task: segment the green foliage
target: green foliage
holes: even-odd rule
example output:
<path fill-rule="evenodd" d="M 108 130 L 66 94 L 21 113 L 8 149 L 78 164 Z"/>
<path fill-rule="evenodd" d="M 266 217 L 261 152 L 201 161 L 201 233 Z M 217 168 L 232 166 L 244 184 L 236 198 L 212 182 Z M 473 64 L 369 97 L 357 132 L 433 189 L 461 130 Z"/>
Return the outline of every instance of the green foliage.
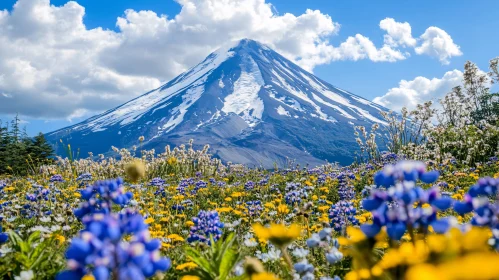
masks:
<path fill-rule="evenodd" d="M 4 124 L 0 119 L 0 174 L 7 174 L 24 175 L 36 172 L 39 166 L 50 163 L 53 152 L 52 146 L 47 142 L 43 134 L 41 133 L 32 138 L 27 136 L 26 132 L 20 130 L 20 120 L 17 116 L 11 122 L 9 127 L 8 123 Z"/>
<path fill-rule="evenodd" d="M 231 276 L 231 272 L 241 257 L 235 241 L 235 236 L 232 232 L 225 240 L 220 239 L 216 243 L 211 237 L 211 245 L 205 252 L 191 247 L 186 247 L 185 251 L 188 258 L 198 266 L 196 268 L 186 273 L 186 275 L 191 275 L 200 277 L 203 280 L 214 280 L 237 279 L 241 278 Z"/>
<path fill-rule="evenodd" d="M 3 279 L 13 279 L 23 271 L 33 271 L 36 279 L 53 279 L 56 274 L 64 267 L 65 262 L 62 256 L 63 248 L 54 237 L 43 238 L 41 232 L 37 231 L 33 232 L 25 240 L 14 231 L 9 231 L 9 244 L 13 252 L 8 254 L 4 257 L 0 258 L 0 277 Z"/>

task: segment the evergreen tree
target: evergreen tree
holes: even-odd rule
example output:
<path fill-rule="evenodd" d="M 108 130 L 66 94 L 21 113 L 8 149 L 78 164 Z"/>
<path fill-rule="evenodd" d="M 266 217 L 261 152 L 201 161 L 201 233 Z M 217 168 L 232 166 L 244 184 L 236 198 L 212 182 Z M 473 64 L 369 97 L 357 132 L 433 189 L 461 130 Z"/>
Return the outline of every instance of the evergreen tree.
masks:
<path fill-rule="evenodd" d="M 6 173 L 7 171 L 7 155 L 9 139 L 8 131 L 8 127 L 4 126 L 3 122 L 0 121 L 0 174 Z"/>
<path fill-rule="evenodd" d="M 40 133 L 39 134 L 31 139 L 30 139 L 29 143 L 27 147 L 28 154 L 30 155 L 32 160 L 36 163 L 45 163 L 53 157 L 54 153 L 54 151 L 52 147 L 46 140 L 44 136 L 44 134 Z"/>
<path fill-rule="evenodd" d="M 24 175 L 29 172 L 36 171 L 40 165 L 50 163 L 54 154 L 52 147 L 46 140 L 43 134 L 41 133 L 32 138 L 27 135 L 26 130 L 20 127 L 21 121 L 17 115 L 10 123 L 10 127 L 0 120 L 0 174 L 10 173 L 8 174 Z"/>

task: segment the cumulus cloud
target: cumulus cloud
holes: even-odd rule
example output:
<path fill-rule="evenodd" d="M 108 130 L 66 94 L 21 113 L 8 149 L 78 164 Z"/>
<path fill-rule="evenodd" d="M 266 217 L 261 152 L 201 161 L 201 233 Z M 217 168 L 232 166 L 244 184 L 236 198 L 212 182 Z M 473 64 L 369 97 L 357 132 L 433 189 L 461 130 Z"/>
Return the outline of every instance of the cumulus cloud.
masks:
<path fill-rule="evenodd" d="M 424 33 L 418 38 L 413 38 L 411 26 L 408 22 L 397 22 L 392 18 L 386 18 L 380 22 L 380 28 L 388 33 L 384 35 L 384 44 L 393 47 L 412 47 L 417 55 L 427 55 L 437 58 L 443 64 L 449 64 L 449 58 L 456 56 L 462 56 L 459 45 L 455 44 L 451 36 L 445 31 L 437 27 L 432 26 L 426 29 Z"/>
<path fill-rule="evenodd" d="M 338 46 L 331 45 L 327 39 L 339 32 L 340 26 L 328 15 L 316 10 L 306 10 L 302 15 L 276 14 L 271 4 L 261 0 L 176 0 L 181 6 L 180 12 L 172 18 L 149 11 L 126 10 L 116 21 L 118 32 L 101 28 L 88 29 L 84 23 L 85 8 L 73 1 L 61 6 L 50 5 L 50 0 L 23 0 L 17 2 L 12 11 L 0 11 L 0 113 L 7 114 L 19 113 L 26 116 L 49 118 L 75 118 L 109 109 L 158 86 L 191 67 L 227 41 L 248 38 L 264 42 L 311 72 L 315 66 L 337 60 L 354 60 L 367 59 L 377 62 L 392 62 L 408 58 L 409 54 L 398 50 L 398 46 L 412 46 L 409 24 L 386 20 L 379 26 L 387 32 L 384 45 L 379 48 L 368 38 L 360 34 L 350 37 Z M 442 51 L 431 51 L 439 47 L 438 40 L 444 35 L 427 34 L 423 39 L 432 43 L 420 45 L 421 53 L 442 56 Z"/>
<path fill-rule="evenodd" d="M 437 27 L 431 27 L 427 28 L 423 35 L 420 36 L 420 40 L 423 41 L 421 45 L 415 48 L 416 53 L 420 55 L 424 54 L 438 58 L 442 64 L 449 64 L 449 59 L 454 56 L 461 56 L 462 52 L 460 51 L 460 47 L 453 42 L 453 40 L 449 34 L 443 30 Z"/>
<path fill-rule="evenodd" d="M 374 102 L 395 111 L 400 111 L 404 106 L 411 110 L 416 108 L 417 104 L 421 104 L 427 101 L 431 101 L 436 102 L 452 90 L 453 87 L 461 85 L 463 78 L 463 73 L 458 70 L 453 70 L 445 73 L 442 78 L 435 78 L 429 79 L 425 77 L 419 76 L 414 79 L 409 81 L 405 80 L 400 81 L 398 87 L 392 88 L 383 96 L 374 98 Z"/>
<path fill-rule="evenodd" d="M 388 33 L 384 37 L 384 42 L 388 45 L 394 47 L 400 46 L 407 47 L 414 47 L 417 42 L 412 36 L 412 32 L 411 25 L 407 22 L 401 23 L 403 22 L 397 22 L 392 18 L 386 18 L 381 20 L 379 25 L 381 29 L 386 31 Z"/>
<path fill-rule="evenodd" d="M 78 111 L 80 115 L 85 111 L 98 112 L 125 101 L 135 94 L 159 86 L 160 82 L 157 78 L 144 75 L 124 75 L 106 67 L 100 62 L 99 55 L 104 49 L 120 43 L 121 35 L 99 28 L 88 30 L 83 23 L 84 8 L 75 2 L 71 2 L 59 7 L 51 6 L 48 0 L 23 0 L 16 3 L 12 12 L 2 11 L 0 15 L 0 93 L 0 112 L 8 114 L 19 113 L 26 116 L 56 118 L 72 116 Z"/>
<path fill-rule="evenodd" d="M 331 54 L 334 60 L 345 60 L 347 59 L 356 61 L 362 59 L 368 58 L 372 61 L 377 62 L 394 62 L 398 60 L 402 60 L 406 58 L 408 54 L 404 54 L 397 50 L 393 49 L 388 45 L 384 45 L 379 49 L 377 49 L 373 42 L 368 38 L 358 33 L 355 37 L 350 37 L 337 48 L 332 47 Z"/>

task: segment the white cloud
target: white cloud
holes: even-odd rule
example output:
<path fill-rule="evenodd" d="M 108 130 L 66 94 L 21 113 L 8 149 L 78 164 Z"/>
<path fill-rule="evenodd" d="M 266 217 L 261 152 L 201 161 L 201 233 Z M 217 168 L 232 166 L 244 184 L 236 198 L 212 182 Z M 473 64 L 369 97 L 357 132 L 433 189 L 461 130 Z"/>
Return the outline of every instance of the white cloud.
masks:
<path fill-rule="evenodd" d="M 391 48 L 390 46 L 386 45 L 379 49 L 377 49 L 373 42 L 368 38 L 358 33 L 355 37 L 350 37 L 337 48 L 333 50 L 335 60 L 336 59 L 349 59 L 355 61 L 361 59 L 368 58 L 372 61 L 377 62 L 394 62 L 398 60 L 402 60 L 406 58 L 408 54 L 403 54 L 399 51 Z"/>
<path fill-rule="evenodd" d="M 330 16 L 317 10 L 307 10 L 302 15 L 276 14 L 271 4 L 261 0 L 176 0 L 182 6 L 179 14 L 172 18 L 149 11 L 126 10 L 116 23 L 119 32 L 100 28 L 88 29 L 84 23 L 85 8 L 73 1 L 61 6 L 50 5 L 50 0 L 19 0 L 11 12 L 0 10 L 0 112 L 4 114 L 19 113 L 26 116 L 49 118 L 75 118 L 109 109 L 158 86 L 196 64 L 208 54 L 227 41 L 245 38 L 250 38 L 267 44 L 308 70 L 312 70 L 315 66 L 337 60 L 352 60 L 367 59 L 377 62 L 392 62 L 405 59 L 410 55 L 399 51 L 396 46 L 411 46 L 410 25 L 387 19 L 380 26 L 391 39 L 385 38 L 385 44 L 379 48 L 368 38 L 360 34 L 350 37 L 338 46 L 331 45 L 327 39 L 339 31 L 340 25 L 332 20 Z M 422 44 L 422 52 L 427 54 L 429 48 Z M 440 37 L 428 35 L 429 40 L 435 41 Z"/>
<path fill-rule="evenodd" d="M 411 26 L 408 22 L 400 23 L 402 22 L 397 22 L 392 18 L 386 18 L 383 20 L 381 20 L 379 25 L 381 29 L 386 31 L 388 33 L 384 37 L 384 42 L 388 45 L 394 47 L 400 46 L 407 47 L 414 47 L 417 41 L 412 36 L 412 31 Z"/>
<path fill-rule="evenodd" d="M 435 103 L 451 91 L 453 87 L 457 86 L 462 84 L 463 74 L 460 70 L 453 70 L 445 73 L 442 78 L 437 78 L 429 79 L 425 77 L 419 76 L 414 79 L 409 81 L 405 80 L 400 81 L 399 86 L 400 87 L 392 88 L 383 96 L 374 98 L 374 102 L 395 111 L 400 111 L 402 107 L 406 107 L 411 110 L 416 108 L 417 104 L 421 104 L 427 101 L 432 101 Z"/>
<path fill-rule="evenodd" d="M 460 51 L 460 47 L 453 42 L 453 40 L 449 34 L 443 30 L 437 27 L 431 27 L 427 28 L 423 35 L 420 36 L 420 40 L 423 41 L 421 45 L 415 48 L 416 53 L 420 55 L 424 54 L 435 57 L 439 59 L 441 63 L 445 64 L 449 64 L 449 59 L 454 56 L 461 56 L 462 52 Z"/>
<path fill-rule="evenodd" d="M 392 18 L 386 18 L 380 22 L 380 28 L 386 31 L 387 33 L 384 37 L 385 44 L 391 47 L 412 47 L 417 55 L 426 55 L 436 57 L 443 64 L 449 64 L 449 58 L 456 56 L 461 56 L 462 54 L 459 47 L 447 32 L 437 27 L 428 27 L 423 34 L 417 39 L 412 37 L 412 32 L 411 25 L 407 22 L 397 22 Z"/>
<path fill-rule="evenodd" d="M 101 28 L 87 29 L 83 23 L 84 8 L 75 2 L 69 2 L 59 7 L 51 6 L 48 0 L 23 0 L 16 3 L 12 12 L 2 11 L 0 15 L 0 93 L 0 112 L 8 114 L 20 113 L 25 116 L 56 118 L 67 117 L 82 109 L 95 112 L 104 110 L 127 100 L 135 95 L 160 85 L 158 78 L 143 75 L 123 75 L 106 67 L 100 62 L 99 55 L 106 48 L 121 43 L 121 35 Z"/>

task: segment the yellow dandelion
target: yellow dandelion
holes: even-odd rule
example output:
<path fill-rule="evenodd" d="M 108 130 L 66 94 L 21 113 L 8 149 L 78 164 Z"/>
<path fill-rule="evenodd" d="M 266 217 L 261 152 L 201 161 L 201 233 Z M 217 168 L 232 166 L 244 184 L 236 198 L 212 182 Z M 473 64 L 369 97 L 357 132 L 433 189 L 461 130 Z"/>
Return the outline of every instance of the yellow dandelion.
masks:
<path fill-rule="evenodd" d="M 265 272 L 261 273 L 255 274 L 250 277 L 250 280 L 278 280 L 278 278 L 273 274 Z"/>
<path fill-rule="evenodd" d="M 283 204 L 280 204 L 277 208 L 278 215 L 279 214 L 288 214 L 290 211 L 287 205 Z"/>
<path fill-rule="evenodd" d="M 180 242 L 184 241 L 184 238 L 177 234 L 171 234 L 167 236 L 167 238 L 172 240 L 173 241 L 180 241 Z"/>
<path fill-rule="evenodd" d="M 273 224 L 268 228 L 263 227 L 260 223 L 253 225 L 253 229 L 258 238 L 269 241 L 275 245 L 279 247 L 285 246 L 290 243 L 295 239 L 299 237 L 301 233 L 301 229 L 299 225 L 293 223 L 289 228 L 282 224 Z"/>
<path fill-rule="evenodd" d="M 198 267 L 198 265 L 193 262 L 187 262 L 176 266 L 176 270 L 180 270 L 191 269 Z"/>
<path fill-rule="evenodd" d="M 182 277 L 181 280 L 199 280 L 202 279 L 197 276 L 190 275 L 186 275 Z"/>

